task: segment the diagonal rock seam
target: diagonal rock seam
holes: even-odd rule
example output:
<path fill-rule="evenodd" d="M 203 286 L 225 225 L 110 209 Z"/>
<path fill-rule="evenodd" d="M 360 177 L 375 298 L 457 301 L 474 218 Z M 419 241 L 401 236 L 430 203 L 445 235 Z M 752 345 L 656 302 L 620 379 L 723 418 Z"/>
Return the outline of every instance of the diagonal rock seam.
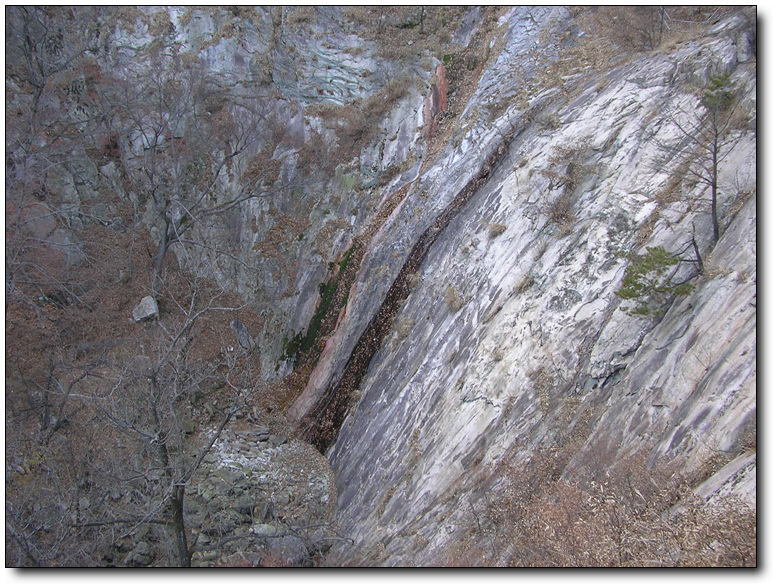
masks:
<path fill-rule="evenodd" d="M 483 187 L 499 163 L 508 153 L 508 145 L 522 129 L 521 125 L 504 135 L 493 153 L 483 164 L 479 171 L 421 235 L 387 293 L 380 307 L 357 342 L 338 382 L 332 381 L 315 405 L 299 422 L 299 436 L 315 446 L 320 452 L 325 453 L 335 441 L 339 430 L 348 412 L 351 394 L 358 388 L 368 369 L 371 360 L 380 346 L 382 340 L 389 332 L 398 311 L 410 294 L 411 289 L 407 277 L 417 272 L 432 246 L 452 220 L 479 189 Z"/>
<path fill-rule="evenodd" d="M 367 223 L 362 232 L 354 237 L 348 247 L 340 255 L 341 260 L 332 264 L 329 274 L 323 282 L 325 286 L 335 285 L 336 289 L 328 310 L 323 314 L 317 331 L 312 334 L 310 323 L 305 333 L 296 335 L 305 342 L 309 336 L 309 347 L 300 346 L 295 349 L 297 353 L 292 358 L 296 358 L 295 371 L 306 369 L 305 373 L 301 370 L 301 376 L 304 384 L 308 382 L 309 368 L 303 366 L 310 364 L 315 367 L 318 363 L 326 342 L 338 326 L 346 310 L 347 302 L 358 271 L 367 250 L 368 243 L 375 233 L 379 230 L 405 198 L 415 179 L 397 189 L 386 198 L 373 219 Z M 317 305 L 317 311 L 322 309 L 322 297 Z M 312 319 L 316 318 L 316 312 Z"/>

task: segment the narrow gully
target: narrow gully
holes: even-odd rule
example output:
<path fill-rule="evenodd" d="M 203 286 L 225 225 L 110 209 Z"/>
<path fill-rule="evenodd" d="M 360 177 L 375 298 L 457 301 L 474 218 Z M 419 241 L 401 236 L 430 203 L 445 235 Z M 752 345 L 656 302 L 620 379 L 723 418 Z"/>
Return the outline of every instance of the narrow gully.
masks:
<path fill-rule="evenodd" d="M 350 396 L 360 385 L 367 372 L 372 359 L 391 327 L 397 313 L 410 294 L 409 276 L 417 272 L 432 246 L 451 221 L 479 189 L 485 185 L 496 166 L 508 153 L 508 145 L 514 137 L 515 129 L 507 136 L 503 138 L 496 150 L 483 164 L 477 175 L 471 179 L 454 199 L 422 234 L 413 248 L 395 280 L 388 291 L 379 309 L 360 338 L 348 360 L 340 380 L 336 383 L 331 383 L 317 403 L 298 425 L 298 435 L 324 454 L 336 440 L 341 426 L 349 410 Z"/>

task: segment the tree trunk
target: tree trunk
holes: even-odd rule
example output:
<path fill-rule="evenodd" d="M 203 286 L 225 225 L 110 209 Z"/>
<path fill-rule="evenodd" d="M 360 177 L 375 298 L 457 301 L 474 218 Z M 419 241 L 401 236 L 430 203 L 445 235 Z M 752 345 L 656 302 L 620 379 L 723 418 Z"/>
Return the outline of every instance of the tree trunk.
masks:
<path fill-rule="evenodd" d="M 184 518 L 184 505 L 185 485 L 175 485 L 173 489 L 172 497 L 170 502 L 172 517 L 172 526 L 177 547 L 178 557 L 180 567 L 191 567 L 191 554 L 188 547 Z"/>
<path fill-rule="evenodd" d="M 171 495 L 169 503 L 169 507 L 171 514 L 171 524 L 167 524 L 173 529 L 179 563 L 181 567 L 190 567 L 191 557 L 188 546 L 184 518 L 184 505 L 185 485 L 177 482 L 171 465 L 171 461 L 163 434 L 157 407 L 158 391 L 157 379 L 154 373 L 150 378 L 151 399 L 149 404 L 152 424 L 156 437 L 156 449 L 160 463 L 168 480 L 167 487 L 171 486 Z"/>
<path fill-rule="evenodd" d="M 714 147 L 712 150 L 712 161 L 711 192 L 711 212 L 713 231 L 713 237 L 715 245 L 718 241 L 719 237 L 719 228 L 717 203 L 718 191 L 717 187 L 718 177 L 718 143 L 715 142 Z"/>
<path fill-rule="evenodd" d="M 717 200 L 717 187 L 715 182 L 712 187 L 711 204 L 711 209 L 713 232 L 714 243 L 717 244 L 719 237 L 719 225 L 718 221 Z"/>
<path fill-rule="evenodd" d="M 161 289 L 163 264 L 169 247 L 169 225 L 167 223 L 158 245 L 158 249 L 155 256 L 154 261 L 151 288 L 151 295 L 155 300 L 159 296 Z"/>

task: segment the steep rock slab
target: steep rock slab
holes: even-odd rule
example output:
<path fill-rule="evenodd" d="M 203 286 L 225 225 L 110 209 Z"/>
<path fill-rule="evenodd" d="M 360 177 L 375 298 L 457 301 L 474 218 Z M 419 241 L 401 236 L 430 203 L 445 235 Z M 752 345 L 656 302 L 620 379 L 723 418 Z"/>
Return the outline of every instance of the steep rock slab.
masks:
<path fill-rule="evenodd" d="M 621 313 L 615 292 L 626 268 L 625 252 L 653 244 L 681 250 L 694 221 L 704 256 L 711 249 L 700 188 L 686 186 L 677 200 L 657 199 L 678 170 L 676 160 L 663 158 L 663 148 L 682 139 L 669 117 L 697 102 L 675 82 L 685 61 L 703 78 L 721 56 L 744 92 L 754 91 L 753 70 L 734 66 L 735 43 L 721 31 L 704 44 L 694 42 L 672 54 L 651 55 L 609 71 L 605 85 L 585 83 L 567 104 L 545 108 L 546 122 L 532 123 L 509 144 L 509 165 L 502 164 L 440 236 L 420 268 L 421 279 L 397 315 L 395 329 L 376 352 L 360 388 L 361 398 L 344 422 L 330 456 L 339 489 L 339 518 L 343 529 L 356 540 L 355 553 L 343 546 L 334 549 L 329 562 L 395 565 L 428 565 L 444 560 L 444 548 L 458 542 L 463 525 L 479 525 L 478 542 L 470 545 L 477 564 L 503 562 L 518 550 L 503 550 L 481 526 L 479 510 L 498 486 L 494 468 L 508 458 L 525 467 L 538 452 L 555 452 L 564 461 L 559 469 L 580 480 L 581 472 L 602 473 L 637 449 L 652 453 L 652 458 L 677 457 L 688 470 L 706 462 L 697 445 L 721 433 L 719 448 L 737 449 L 754 413 L 755 345 L 752 301 L 755 271 L 753 202 L 736 215 L 739 197 L 729 195 L 723 202 L 723 224 L 732 222 L 710 258 L 719 265 L 729 262 L 742 276 L 718 280 L 705 273 L 691 295 L 674 304 L 659 323 Z M 740 153 L 754 151 L 755 133 L 742 128 L 722 172 L 750 171 Z M 699 356 L 716 337 L 725 344 L 703 365 L 680 366 L 679 353 Z M 663 396 L 684 379 L 677 417 L 663 413 Z M 451 172 L 465 150 L 465 141 L 434 166 Z M 673 360 L 657 349 L 669 340 L 676 344 Z M 648 384 L 645 401 L 630 392 L 632 385 Z M 709 317 L 727 303 L 734 308 L 720 319 Z M 653 424 L 652 416 L 668 419 L 672 425 Z M 649 386 L 665 389 L 655 397 Z"/>
<path fill-rule="evenodd" d="M 530 116 L 545 108 L 550 101 L 550 96 L 535 98 L 528 116 L 516 109 L 491 122 L 468 106 L 460 117 L 455 137 L 435 162 L 419 176 L 413 177 L 405 197 L 379 230 L 371 236 L 353 290 L 370 292 L 350 295 L 349 301 L 336 332 L 303 394 L 290 409 L 290 418 L 297 420 L 308 414 L 316 401 L 309 396 L 321 396 L 325 387 L 337 385 L 357 344 L 380 309 L 412 252 L 420 241 L 435 241 L 439 233 L 435 223 L 440 220 L 445 226 L 448 220 L 485 180 L 501 156 L 497 151 L 506 147 L 507 141 L 523 130 L 530 120 Z M 518 9 L 513 19 L 522 26 L 505 27 L 501 22 L 502 35 L 508 35 L 507 46 L 522 53 L 535 44 L 538 37 L 554 19 L 563 14 L 560 10 L 538 10 L 538 15 L 545 16 L 542 25 L 534 20 L 527 9 Z M 495 89 L 497 81 L 484 73 L 489 92 L 506 91 L 507 85 Z M 495 60 L 501 66 L 509 60 L 500 56 Z"/>
<path fill-rule="evenodd" d="M 675 303 L 657 326 L 643 339 L 623 377 L 609 398 L 610 407 L 585 445 L 569 466 L 573 473 L 592 468 L 589 460 L 607 460 L 611 466 L 619 457 L 618 451 L 632 450 L 645 439 L 655 440 L 654 458 L 679 457 L 683 472 L 695 471 L 711 457 L 720 453 L 728 460 L 744 451 L 750 432 L 756 424 L 756 198 L 752 198 L 745 205 L 711 254 L 711 265 L 693 294 Z"/>

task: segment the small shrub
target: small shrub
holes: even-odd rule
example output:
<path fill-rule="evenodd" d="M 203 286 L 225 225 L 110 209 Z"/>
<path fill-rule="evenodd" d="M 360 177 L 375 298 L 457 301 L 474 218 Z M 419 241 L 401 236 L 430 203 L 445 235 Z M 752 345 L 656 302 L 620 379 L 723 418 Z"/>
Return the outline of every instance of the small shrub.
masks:
<path fill-rule="evenodd" d="M 550 222 L 561 227 L 565 227 L 574 221 L 574 215 L 571 209 L 570 198 L 571 193 L 568 191 L 563 194 L 551 204 L 548 210 L 548 218 Z"/>
<path fill-rule="evenodd" d="M 488 233 L 490 240 L 497 237 L 505 232 L 507 228 L 505 225 L 499 223 L 495 223 L 488 226 Z"/>
<path fill-rule="evenodd" d="M 515 288 L 515 293 L 519 294 L 524 292 L 532 286 L 534 285 L 534 281 L 532 277 L 527 274 Z"/>
<path fill-rule="evenodd" d="M 610 82 L 609 77 L 605 76 L 599 79 L 599 81 L 595 84 L 594 89 L 596 92 L 600 92 L 604 90 L 609 84 Z"/>
<path fill-rule="evenodd" d="M 449 310 L 453 313 L 457 312 L 464 306 L 465 302 L 459 295 L 455 288 L 451 287 L 448 287 L 445 293 L 445 299 Z"/>
<path fill-rule="evenodd" d="M 308 117 L 318 117 L 324 120 L 328 120 L 340 118 L 344 113 L 345 107 L 336 105 L 328 102 L 321 103 L 316 103 L 308 105 L 304 110 L 304 114 Z"/>
<path fill-rule="evenodd" d="M 571 181 L 575 187 L 582 178 L 590 172 L 594 168 L 578 162 L 588 158 L 592 151 L 592 147 L 588 138 L 586 138 L 567 146 L 555 146 L 548 160 L 549 162 L 549 169 L 541 173 L 549 177 L 562 177 L 562 183 Z M 566 172 L 562 174 L 558 174 L 555 169 L 567 164 Z"/>
<path fill-rule="evenodd" d="M 542 365 L 528 375 L 533 384 L 540 410 L 543 415 L 547 415 L 550 410 L 551 404 L 551 400 L 550 395 L 555 383 L 555 379 L 551 374 L 547 372 Z"/>
<path fill-rule="evenodd" d="M 658 191 L 654 197 L 659 207 L 664 207 L 680 199 L 682 196 L 683 183 L 688 172 L 691 160 L 686 160 L 681 162 L 677 168 L 672 172 L 663 188 Z"/>
<path fill-rule="evenodd" d="M 314 6 L 300 6 L 288 13 L 286 19 L 286 24 L 296 27 L 296 28 L 300 26 L 315 22 L 317 18 L 316 9 Z"/>
<path fill-rule="evenodd" d="M 676 272 L 675 266 L 679 265 L 679 258 L 662 247 L 647 247 L 647 253 L 643 255 L 631 255 L 631 262 L 627 268 L 622 283 L 622 288 L 614 294 L 625 300 L 631 300 L 636 304 L 629 313 L 637 315 L 645 316 L 655 312 L 660 312 L 671 297 L 689 294 L 695 286 L 688 283 L 673 284 L 671 280 Z M 629 307 L 623 307 L 622 310 L 629 311 Z"/>
<path fill-rule="evenodd" d="M 407 94 L 412 84 L 412 79 L 407 75 L 403 75 L 383 87 L 380 91 L 365 102 L 362 109 L 367 119 L 376 123 L 382 119 L 394 106 L 397 101 Z"/>
<path fill-rule="evenodd" d="M 560 127 L 561 123 L 559 117 L 555 114 L 545 114 L 543 113 L 538 116 L 535 121 L 540 128 L 544 130 L 556 130 Z"/>
<path fill-rule="evenodd" d="M 415 320 L 404 316 L 399 318 L 395 326 L 395 332 L 396 340 L 399 341 L 406 339 L 415 325 Z"/>
<path fill-rule="evenodd" d="M 387 84 L 377 93 L 364 101 L 360 100 L 354 103 L 341 106 L 325 103 L 311 105 L 305 109 L 305 114 L 311 117 L 317 117 L 334 124 L 339 140 L 340 148 L 335 152 L 330 154 L 329 159 L 338 163 L 346 161 L 369 141 L 380 126 L 381 122 L 396 104 L 411 89 L 412 79 L 408 75 L 404 75 Z"/>
<path fill-rule="evenodd" d="M 421 281 L 421 274 L 418 272 L 412 272 L 406 276 L 406 281 L 408 285 L 411 289 L 415 288 Z"/>

